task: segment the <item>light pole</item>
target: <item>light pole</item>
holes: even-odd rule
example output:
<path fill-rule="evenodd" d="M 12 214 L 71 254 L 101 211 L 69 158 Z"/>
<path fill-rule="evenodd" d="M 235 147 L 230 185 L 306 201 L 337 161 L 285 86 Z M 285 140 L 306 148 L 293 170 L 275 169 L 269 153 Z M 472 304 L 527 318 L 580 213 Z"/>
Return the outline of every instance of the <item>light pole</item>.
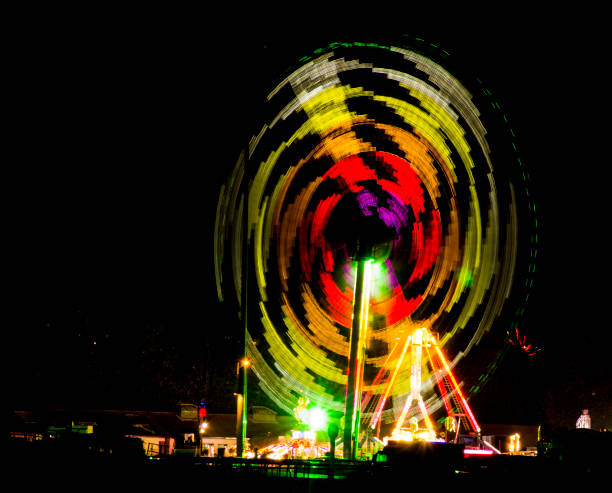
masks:
<path fill-rule="evenodd" d="M 237 395 L 237 416 L 236 429 L 237 457 L 244 457 L 244 450 L 246 441 L 247 421 L 247 371 L 249 364 L 247 353 L 248 330 L 247 319 L 248 311 L 247 307 L 248 299 L 248 251 L 249 243 L 248 210 L 247 204 L 248 200 L 248 186 L 242 196 L 242 249 L 242 268 L 241 291 L 241 318 L 243 327 L 242 354 L 242 358 L 238 368 L 238 373 L 239 385 Z"/>
<path fill-rule="evenodd" d="M 246 406 L 247 398 L 247 373 L 251 361 L 244 357 L 237 363 L 237 371 L 239 382 L 241 389 L 236 393 L 237 399 L 237 418 L 236 423 L 237 445 L 237 457 L 244 457 L 246 440 L 247 422 L 247 410 Z"/>

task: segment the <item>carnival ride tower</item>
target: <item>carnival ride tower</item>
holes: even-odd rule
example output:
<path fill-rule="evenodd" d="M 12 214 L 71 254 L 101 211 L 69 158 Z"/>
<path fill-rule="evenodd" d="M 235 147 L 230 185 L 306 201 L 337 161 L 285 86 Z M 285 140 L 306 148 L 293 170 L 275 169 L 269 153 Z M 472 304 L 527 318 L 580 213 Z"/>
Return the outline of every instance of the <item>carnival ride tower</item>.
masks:
<path fill-rule="evenodd" d="M 393 236 L 383 223 L 371 216 L 357 217 L 353 224 L 354 232 L 348 235 L 353 238 L 354 248 L 351 255 L 356 263 L 356 269 L 351 334 L 349 348 L 349 362 L 344 414 L 344 432 L 343 436 L 344 458 L 355 460 L 359 442 L 361 417 L 363 390 L 364 367 L 366 356 L 366 343 L 368 336 L 368 318 L 370 302 L 372 264 L 376 261 L 380 262 L 385 260 L 389 254 Z"/>
<path fill-rule="evenodd" d="M 362 392 L 367 330 L 367 323 L 369 303 L 369 276 L 371 260 L 366 258 L 359 258 L 357 270 L 355 293 L 353 322 L 350 343 L 349 366 L 347 385 L 347 392 L 345 402 L 343 448 L 344 446 L 344 459 L 355 459 L 358 445 L 361 411 Z"/>
<path fill-rule="evenodd" d="M 411 354 L 410 367 L 410 390 L 396 422 L 392 435 L 392 439 L 405 440 L 421 439 L 428 440 L 436 439 L 436 431 L 421 393 L 422 387 L 422 369 L 424 365 L 428 365 L 432 373 L 447 415 L 445 422 L 447 432 L 454 432 L 454 438 L 447 437 L 453 441 L 457 441 L 460 429 L 475 435 L 480 434 L 480 427 L 441 349 L 436 336 L 425 328 L 415 329 L 408 339 L 407 345 Z M 417 407 L 424 425 L 423 431 L 417 433 L 418 427 L 411 429 L 404 428 L 404 424 L 411 410 Z"/>
<path fill-rule="evenodd" d="M 422 372 L 421 368 L 422 362 L 422 353 L 423 345 L 430 345 L 430 334 L 424 329 L 417 329 L 411 334 L 409 343 L 411 350 L 410 379 L 410 391 L 396 424 L 393 435 L 398 437 L 409 411 L 416 402 L 428 432 L 428 438 L 435 439 L 435 432 L 421 393 L 422 377 Z"/>

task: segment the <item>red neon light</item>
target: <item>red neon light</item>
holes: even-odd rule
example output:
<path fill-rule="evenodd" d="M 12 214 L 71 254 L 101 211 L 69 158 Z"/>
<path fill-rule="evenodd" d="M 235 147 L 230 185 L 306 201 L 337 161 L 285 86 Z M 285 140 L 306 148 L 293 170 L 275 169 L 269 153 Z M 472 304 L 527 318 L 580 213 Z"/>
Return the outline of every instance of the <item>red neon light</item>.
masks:
<path fill-rule="evenodd" d="M 475 431 L 480 431 L 480 427 L 476 421 L 474 416 L 452 372 L 451 371 L 449 366 L 440 349 L 436 344 L 435 346 L 437 354 L 442 362 L 447 374 L 451 380 L 453 387 L 456 391 L 461 401 L 468 416 L 470 422 Z"/>
<path fill-rule="evenodd" d="M 493 455 L 493 451 L 491 450 L 477 449 L 464 449 L 464 455 L 465 457 L 472 456 L 489 456 Z"/>

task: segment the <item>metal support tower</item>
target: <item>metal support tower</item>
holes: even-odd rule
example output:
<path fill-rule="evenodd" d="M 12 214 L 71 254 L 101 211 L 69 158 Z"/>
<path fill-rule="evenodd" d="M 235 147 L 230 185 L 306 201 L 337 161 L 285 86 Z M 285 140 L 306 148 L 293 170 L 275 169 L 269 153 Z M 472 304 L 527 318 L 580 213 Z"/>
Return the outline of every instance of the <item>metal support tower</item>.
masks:
<path fill-rule="evenodd" d="M 419 409 L 426 428 L 434 436 L 435 431 L 421 394 L 422 378 L 422 360 L 423 350 L 426 350 L 427 362 L 432 370 L 446 410 L 449 417 L 454 419 L 458 418 L 465 429 L 478 435 L 481 430 L 441 349 L 435 336 L 425 328 L 421 328 L 414 331 L 409 337 L 407 343 L 411 352 L 411 365 L 410 392 L 394 428 L 393 435 L 400 436 L 404 422 L 413 404 L 417 403 Z"/>
<path fill-rule="evenodd" d="M 367 323 L 369 304 L 370 281 L 369 277 L 371 259 L 360 257 L 357 260 L 357 267 L 352 326 L 350 343 L 349 364 L 349 369 L 345 407 L 344 434 L 343 442 L 344 452 L 344 458 L 354 460 L 356 456 L 356 451 L 359 441 L 359 429 L 361 409 L 361 402 L 364 362 L 365 358 L 365 344 L 367 332 Z"/>

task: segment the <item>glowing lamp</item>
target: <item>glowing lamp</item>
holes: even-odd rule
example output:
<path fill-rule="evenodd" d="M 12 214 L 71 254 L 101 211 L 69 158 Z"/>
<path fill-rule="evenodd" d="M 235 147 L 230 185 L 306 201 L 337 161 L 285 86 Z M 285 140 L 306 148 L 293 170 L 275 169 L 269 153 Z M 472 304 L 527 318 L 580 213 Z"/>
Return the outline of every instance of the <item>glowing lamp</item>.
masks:
<path fill-rule="evenodd" d="M 515 453 L 520 451 L 520 434 L 516 433 L 512 435 L 511 434 L 510 438 L 508 450 L 512 453 Z"/>
<path fill-rule="evenodd" d="M 321 430 L 326 429 L 327 425 L 327 416 L 326 412 L 322 409 L 316 407 L 309 410 L 307 418 L 307 424 L 310 426 L 311 430 Z"/>
<path fill-rule="evenodd" d="M 464 452 L 464 457 L 475 456 L 489 456 L 493 455 L 493 451 L 491 450 L 475 449 L 466 448 L 468 449 L 464 449 L 463 454 Z"/>

